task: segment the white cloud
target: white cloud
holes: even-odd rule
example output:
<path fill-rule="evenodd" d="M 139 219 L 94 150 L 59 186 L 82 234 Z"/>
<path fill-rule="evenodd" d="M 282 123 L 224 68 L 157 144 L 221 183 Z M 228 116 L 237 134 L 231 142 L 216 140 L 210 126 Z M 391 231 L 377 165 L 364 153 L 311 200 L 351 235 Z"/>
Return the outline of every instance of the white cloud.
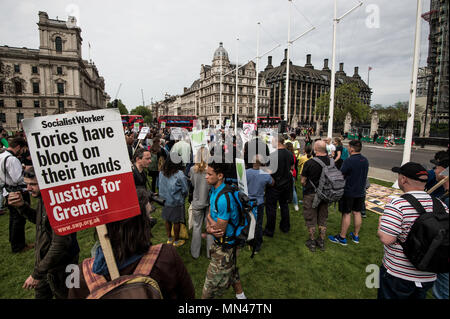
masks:
<path fill-rule="evenodd" d="M 236 37 L 239 37 L 239 62 L 247 61 L 256 56 L 256 23 L 261 21 L 260 52 L 265 52 L 279 43 L 283 45 L 272 53 L 274 66 L 279 64 L 283 58 L 287 38 L 288 0 L 235 0 L 221 1 L 201 0 L 103 1 L 81 0 L 59 1 L 53 0 L 31 1 L 2 0 L 2 9 L 0 13 L 0 45 L 39 48 L 39 39 L 37 25 L 39 11 L 46 11 L 51 18 L 67 19 L 68 12 L 78 11 L 83 40 L 83 58 L 88 59 L 88 41 L 91 45 L 91 56 L 105 80 L 107 91 L 113 99 L 120 84 L 119 97 L 130 109 L 142 103 L 141 88 L 147 101 L 161 99 L 165 93 L 180 94 L 198 78 L 201 64 L 210 64 L 215 50 L 222 41 L 233 63 L 236 59 Z M 391 104 L 408 98 L 412 64 L 416 2 L 405 0 L 372 0 L 343 19 L 338 26 L 336 63 L 344 62 L 346 74 L 353 74 L 353 68 L 358 65 L 361 77 L 366 81 L 368 65 L 373 67 L 370 77 L 374 103 Z M 291 39 L 308 29 L 311 22 L 317 29 L 292 44 L 291 59 L 295 65 L 305 65 L 306 54 L 311 54 L 314 67 L 323 68 L 323 59 L 328 58 L 331 66 L 333 0 L 303 1 L 296 0 L 292 14 Z M 379 7 L 379 28 L 368 28 L 366 22 L 368 14 L 365 9 L 370 5 Z M 422 19 L 422 42 L 421 65 L 426 64 L 428 25 Z M 338 15 L 342 15 L 358 1 L 338 1 Z M 429 0 L 424 0 L 423 13 L 429 10 Z M 261 70 L 265 67 L 267 60 L 267 55 L 261 61 Z"/>

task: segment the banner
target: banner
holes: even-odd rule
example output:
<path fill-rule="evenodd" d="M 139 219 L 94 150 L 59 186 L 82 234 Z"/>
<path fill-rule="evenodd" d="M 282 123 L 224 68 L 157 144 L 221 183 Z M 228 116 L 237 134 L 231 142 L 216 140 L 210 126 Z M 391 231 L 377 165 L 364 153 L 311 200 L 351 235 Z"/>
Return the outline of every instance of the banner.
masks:
<path fill-rule="evenodd" d="M 244 159 L 237 158 L 235 159 L 236 163 L 236 169 L 237 173 L 238 183 L 239 190 L 243 192 L 247 195 L 248 195 L 247 181 L 246 176 L 245 162 Z"/>
<path fill-rule="evenodd" d="M 150 128 L 148 127 L 143 127 L 140 132 L 138 138 L 138 140 L 142 140 L 146 138 L 147 134 L 150 132 Z"/>
<path fill-rule="evenodd" d="M 34 167 L 47 214 L 51 225 L 56 234 L 65 235 L 85 229 L 128 218 L 138 215 L 140 211 L 132 172 L 119 111 L 115 108 L 102 110 L 46 116 L 27 119 L 22 121 L 26 135 Z"/>
<path fill-rule="evenodd" d="M 208 134 L 208 130 L 199 130 L 189 134 L 190 136 L 193 157 L 195 158 L 196 155 L 198 151 L 201 147 L 208 147 L 207 138 Z"/>

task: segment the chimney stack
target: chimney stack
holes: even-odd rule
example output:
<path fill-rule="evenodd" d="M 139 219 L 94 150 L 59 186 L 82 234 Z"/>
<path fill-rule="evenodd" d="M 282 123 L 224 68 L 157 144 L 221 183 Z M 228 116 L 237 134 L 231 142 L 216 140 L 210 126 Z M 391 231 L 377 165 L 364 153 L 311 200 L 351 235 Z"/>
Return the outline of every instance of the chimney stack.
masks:
<path fill-rule="evenodd" d="M 328 59 L 324 59 L 324 66 L 322 70 L 325 71 L 330 71 L 329 67 L 328 66 L 328 61 L 329 61 Z"/>
<path fill-rule="evenodd" d="M 272 61 L 272 56 L 268 56 L 268 63 L 264 71 L 266 71 L 273 68 Z"/>
<path fill-rule="evenodd" d="M 343 70 L 344 66 L 344 63 L 340 63 L 339 66 L 339 72 L 344 72 L 344 68 Z"/>
<path fill-rule="evenodd" d="M 311 63 L 311 54 L 307 54 L 306 57 L 306 62 L 305 67 L 307 68 L 314 69 L 313 65 Z"/>
<path fill-rule="evenodd" d="M 356 66 L 354 69 L 353 79 L 354 78 L 356 78 L 360 79 L 361 78 L 358 73 L 359 69 L 360 68 Z"/>

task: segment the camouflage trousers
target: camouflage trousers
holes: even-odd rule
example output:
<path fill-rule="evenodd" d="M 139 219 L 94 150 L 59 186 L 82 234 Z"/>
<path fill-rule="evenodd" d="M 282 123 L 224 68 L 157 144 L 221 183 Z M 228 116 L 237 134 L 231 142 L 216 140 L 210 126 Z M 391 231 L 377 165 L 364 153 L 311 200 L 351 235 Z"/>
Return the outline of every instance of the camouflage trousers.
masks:
<path fill-rule="evenodd" d="M 221 296 L 230 286 L 240 281 L 239 273 L 235 262 L 234 249 L 232 248 L 223 248 L 214 242 L 211 246 L 210 251 L 211 260 L 208 268 L 202 293 L 202 299 L 210 299 Z M 238 254 L 238 250 L 236 250 L 236 254 Z"/>

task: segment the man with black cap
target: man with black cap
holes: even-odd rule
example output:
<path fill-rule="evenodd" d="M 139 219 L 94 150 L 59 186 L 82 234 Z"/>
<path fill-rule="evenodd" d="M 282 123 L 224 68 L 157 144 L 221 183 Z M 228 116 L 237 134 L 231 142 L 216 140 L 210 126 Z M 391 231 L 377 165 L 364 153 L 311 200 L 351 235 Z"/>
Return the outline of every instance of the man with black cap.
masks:
<path fill-rule="evenodd" d="M 449 165 L 449 156 L 448 152 L 444 151 L 438 151 L 435 155 L 433 160 L 429 161 L 436 166 L 432 169 L 428 171 L 428 180 L 425 186 L 425 190 L 428 190 L 438 183 L 437 175 L 438 177 Z M 431 193 L 431 196 L 439 198 L 444 195 L 445 191 L 444 187 L 442 186 Z"/>
<path fill-rule="evenodd" d="M 436 273 L 427 272 L 416 269 L 406 256 L 400 243 L 405 241 L 415 221 L 420 215 L 414 207 L 405 198 L 401 197 L 393 200 L 385 206 L 384 212 L 379 221 L 378 236 L 380 240 L 384 245 L 385 252 L 380 270 L 380 279 L 378 293 L 378 299 L 425 299 L 427 292 L 433 285 L 433 283 L 436 279 Z M 430 195 L 424 191 L 426 183 L 428 179 L 428 173 L 422 165 L 412 162 L 408 162 L 402 166 L 392 168 L 392 171 L 398 173 L 398 184 L 400 188 L 404 193 L 412 195 L 423 207 L 427 213 L 433 212 L 433 203 Z M 448 208 L 444 205 L 446 213 L 448 213 Z"/>

